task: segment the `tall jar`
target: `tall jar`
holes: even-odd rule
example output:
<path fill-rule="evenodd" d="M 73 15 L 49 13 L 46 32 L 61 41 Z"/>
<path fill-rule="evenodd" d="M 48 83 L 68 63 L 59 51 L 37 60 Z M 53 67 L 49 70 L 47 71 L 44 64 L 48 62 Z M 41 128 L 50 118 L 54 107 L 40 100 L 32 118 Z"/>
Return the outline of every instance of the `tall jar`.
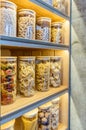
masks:
<path fill-rule="evenodd" d="M 62 58 L 58 56 L 54 56 L 50 57 L 50 86 L 53 87 L 57 87 L 61 85 L 61 81 L 62 75 L 61 77 L 62 73 L 61 74 L 62 70 Z"/>
<path fill-rule="evenodd" d="M 57 9 L 63 13 L 67 12 L 66 11 L 65 2 L 65 0 L 53 0 L 53 7 Z"/>
<path fill-rule="evenodd" d="M 63 28 L 63 24 L 60 22 L 53 22 L 51 26 L 51 41 L 57 44 L 63 44 L 64 43 L 64 39 Z"/>
<path fill-rule="evenodd" d="M 16 85 L 17 70 L 17 58 L 15 57 L 1 57 L 1 85 L 0 83 L 1 91 L 1 104 L 6 105 L 6 104 L 10 104 L 14 102 L 16 98 L 16 89 L 17 83 Z"/>
<path fill-rule="evenodd" d="M 51 19 L 46 17 L 41 17 L 37 19 L 37 23 L 36 32 L 36 39 L 45 41 L 49 41 L 50 43 L 51 39 Z"/>
<path fill-rule="evenodd" d="M 35 30 L 36 16 L 36 12 L 32 10 L 28 9 L 20 9 L 18 12 L 18 37 L 26 38 L 30 40 L 35 40 Z"/>
<path fill-rule="evenodd" d="M 39 106 L 38 119 L 38 130 L 51 130 L 51 110 L 52 104 L 51 103 L 47 103 L 41 106 Z"/>
<path fill-rule="evenodd" d="M 25 113 L 22 117 L 23 126 L 23 130 L 38 130 L 38 109 L 37 108 L 27 113 Z"/>
<path fill-rule="evenodd" d="M 59 98 L 57 98 L 51 101 L 52 102 L 51 115 L 51 130 L 57 130 L 59 125 Z"/>
<path fill-rule="evenodd" d="M 38 91 L 45 91 L 49 90 L 49 83 L 50 69 L 50 58 L 48 57 L 42 56 L 38 56 L 40 57 L 36 57 L 36 87 Z"/>
<path fill-rule="evenodd" d="M 19 90 L 22 95 L 28 97 L 29 96 L 33 96 L 35 93 L 35 57 L 19 57 L 18 64 L 18 72 L 19 70 L 18 75 L 18 80 Z"/>
<path fill-rule="evenodd" d="M 14 130 L 14 126 L 15 120 L 16 119 L 12 120 L 2 125 L 1 124 L 1 128 L 0 126 L 1 130 Z"/>
<path fill-rule="evenodd" d="M 52 0 L 43 0 L 43 1 L 52 6 Z"/>
<path fill-rule="evenodd" d="M 16 37 L 16 32 L 17 26 L 16 28 L 17 22 L 16 24 L 17 19 L 16 21 L 17 18 L 16 13 L 17 7 L 14 3 L 7 0 L 1 0 L 0 3 L 0 35 L 3 35 Z"/>

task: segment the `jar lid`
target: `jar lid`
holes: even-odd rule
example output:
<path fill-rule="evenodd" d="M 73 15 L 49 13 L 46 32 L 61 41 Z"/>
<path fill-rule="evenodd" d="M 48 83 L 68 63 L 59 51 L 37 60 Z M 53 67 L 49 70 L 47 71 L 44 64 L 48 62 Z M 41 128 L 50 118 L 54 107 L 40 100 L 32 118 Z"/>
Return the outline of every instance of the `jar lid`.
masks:
<path fill-rule="evenodd" d="M 52 22 L 51 26 L 62 26 L 63 22 Z"/>
<path fill-rule="evenodd" d="M 31 56 L 30 57 L 28 56 L 19 56 L 19 58 L 18 56 L 19 60 L 35 60 L 35 57 Z"/>
<path fill-rule="evenodd" d="M 1 126 L 1 130 L 4 130 L 14 125 L 15 121 L 15 119 L 12 120 L 2 125 Z"/>
<path fill-rule="evenodd" d="M 0 0 L 0 6 L 6 6 L 6 4 L 10 4 L 16 8 L 17 8 L 17 5 L 14 3 L 10 1 L 6 0 Z"/>
<path fill-rule="evenodd" d="M 63 57 L 59 56 L 50 56 L 50 59 L 53 60 L 59 60 Z"/>
<path fill-rule="evenodd" d="M 40 106 L 39 105 L 39 109 L 45 110 L 50 108 L 52 105 L 50 102 L 48 103 L 46 103 Z"/>
<path fill-rule="evenodd" d="M 24 114 L 23 117 L 28 118 L 33 118 L 35 115 L 36 117 L 36 115 L 38 112 L 38 108 L 37 108 L 33 110 Z"/>
<path fill-rule="evenodd" d="M 16 61 L 17 57 L 10 57 L 2 56 L 1 58 L 0 56 L 0 60 L 3 61 Z"/>
<path fill-rule="evenodd" d="M 52 104 L 55 104 L 59 102 L 60 98 L 56 98 L 50 102 L 54 103 Z"/>
<path fill-rule="evenodd" d="M 19 9 L 18 12 L 19 14 L 23 14 L 27 13 L 30 14 L 28 13 L 32 14 L 32 13 L 36 14 L 37 13 L 33 10 L 29 9 Z"/>
<path fill-rule="evenodd" d="M 50 60 L 50 57 L 48 56 L 37 56 L 36 59 L 43 60 Z"/>
<path fill-rule="evenodd" d="M 51 21 L 51 18 L 47 17 L 40 17 L 36 19 L 39 20 L 44 20 Z"/>

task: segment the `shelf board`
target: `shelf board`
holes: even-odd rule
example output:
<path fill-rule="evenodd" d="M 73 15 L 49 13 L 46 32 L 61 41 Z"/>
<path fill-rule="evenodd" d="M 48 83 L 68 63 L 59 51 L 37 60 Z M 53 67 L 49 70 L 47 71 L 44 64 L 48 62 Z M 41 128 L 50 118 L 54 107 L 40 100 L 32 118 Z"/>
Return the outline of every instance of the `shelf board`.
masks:
<path fill-rule="evenodd" d="M 25 113 L 45 103 L 52 100 L 53 99 L 66 93 L 67 91 L 68 93 L 68 87 L 66 86 L 61 86 L 57 88 L 50 88 L 50 90 L 46 92 L 39 92 L 37 91 L 35 95 L 31 97 L 25 98 L 27 97 L 22 97 L 18 96 L 16 100 L 13 104 L 3 106 L 5 105 L 2 105 L 1 108 L 1 124 L 3 124 L 15 118 L 19 117 Z"/>
<path fill-rule="evenodd" d="M 19 49 L 24 48 L 32 48 L 43 49 L 47 49 L 62 50 L 68 50 L 69 48 L 69 46 L 67 45 L 61 44 L 57 44 L 49 42 L 46 42 L 38 40 L 30 40 L 22 38 L 15 37 L 1 36 L 0 37 L 0 43 L 1 47 L 8 48 L 19 48 L 17 49 L 21 48 Z"/>
<path fill-rule="evenodd" d="M 55 14 L 59 17 L 61 17 L 66 20 L 70 20 L 70 17 L 60 11 L 56 9 L 52 6 L 41 0 L 29 0 L 32 2 L 36 4 L 49 11 Z"/>

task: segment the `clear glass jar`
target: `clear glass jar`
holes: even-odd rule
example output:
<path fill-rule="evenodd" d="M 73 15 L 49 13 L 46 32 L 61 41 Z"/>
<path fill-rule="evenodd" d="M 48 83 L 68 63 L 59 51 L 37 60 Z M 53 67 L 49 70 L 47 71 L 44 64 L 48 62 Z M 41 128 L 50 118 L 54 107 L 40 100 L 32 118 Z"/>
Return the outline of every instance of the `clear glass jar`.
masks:
<path fill-rule="evenodd" d="M 51 130 L 57 130 L 58 129 L 59 121 L 59 98 L 57 98 L 51 101 L 52 102 L 51 115 Z"/>
<path fill-rule="evenodd" d="M 53 7 L 57 9 L 63 13 L 67 12 L 66 11 L 65 2 L 65 0 L 53 0 Z"/>
<path fill-rule="evenodd" d="M 50 58 L 48 57 L 42 56 L 38 56 L 40 57 L 36 57 L 36 86 L 37 90 L 41 91 L 45 91 L 49 90 L 49 83 L 50 69 Z"/>
<path fill-rule="evenodd" d="M 23 130 L 38 130 L 38 109 L 37 108 L 33 110 L 27 113 L 26 113 L 22 116 L 23 126 Z"/>
<path fill-rule="evenodd" d="M 43 1 L 52 6 L 52 0 L 43 0 Z"/>
<path fill-rule="evenodd" d="M 0 126 L 1 130 L 14 130 L 14 126 L 15 120 L 16 119 L 12 120 L 2 125 L 1 124 L 1 128 Z"/>
<path fill-rule="evenodd" d="M 37 23 L 36 32 L 36 39 L 46 41 L 51 41 L 51 19 L 46 17 L 41 17 L 37 19 Z"/>
<path fill-rule="evenodd" d="M 62 72 L 62 66 L 61 68 L 62 64 L 62 58 L 58 56 L 53 56 L 51 57 L 50 58 L 50 86 L 53 87 L 57 87 L 61 85 L 61 74 L 62 76 L 61 70 Z"/>
<path fill-rule="evenodd" d="M 39 106 L 38 119 L 38 130 L 51 130 L 51 110 L 52 104 L 51 103 L 47 103 L 41 106 Z"/>
<path fill-rule="evenodd" d="M 60 22 L 53 22 L 51 26 L 51 41 L 57 44 L 63 44 L 64 43 L 64 39 L 63 28 L 63 24 Z"/>
<path fill-rule="evenodd" d="M 17 70 L 17 58 L 15 57 L 1 57 L 1 85 L 0 83 L 1 89 L 1 102 L 3 105 L 10 104 L 14 102 L 16 98 L 16 89 L 17 83 L 16 85 Z"/>
<path fill-rule="evenodd" d="M 21 37 L 26 38 L 30 40 L 35 40 L 35 30 L 36 16 L 36 12 L 32 10 L 26 9 L 20 9 L 18 12 L 18 37 Z"/>
<path fill-rule="evenodd" d="M 0 3 L 0 20 L 1 18 L 0 23 L 0 35 L 3 35 L 16 37 L 16 29 L 17 27 L 16 28 L 17 22 L 16 24 L 17 19 L 16 21 L 17 18 L 16 13 L 17 6 L 13 3 L 9 1 L 5 0 L 1 0 Z"/>
<path fill-rule="evenodd" d="M 19 89 L 21 90 L 19 90 L 21 94 L 22 94 L 27 97 L 27 96 L 31 96 L 34 95 L 35 89 L 35 57 L 19 57 L 18 68 L 19 72 L 18 73 L 18 79 Z"/>

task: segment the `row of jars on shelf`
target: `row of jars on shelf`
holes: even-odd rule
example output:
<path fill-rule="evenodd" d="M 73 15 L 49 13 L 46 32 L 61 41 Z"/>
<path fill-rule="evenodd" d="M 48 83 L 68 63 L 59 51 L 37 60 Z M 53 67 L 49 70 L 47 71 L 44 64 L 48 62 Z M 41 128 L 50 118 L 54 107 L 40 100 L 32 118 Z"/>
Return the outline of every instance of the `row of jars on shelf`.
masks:
<path fill-rule="evenodd" d="M 24 116 L 23 114 L 21 118 L 22 120 L 22 130 L 57 130 L 57 129 L 59 125 L 59 98 L 57 98 L 53 100 L 52 101 L 42 105 L 43 106 L 40 106 L 37 108 L 31 111 L 24 114 Z M 1 130 L 14 130 L 14 126 L 15 120 L 13 120 L 1 126 Z"/>
<path fill-rule="evenodd" d="M 16 37 L 16 32 L 18 32 L 18 37 L 26 38 L 30 40 L 35 40 L 35 39 L 39 40 L 48 41 L 50 42 L 51 41 L 58 44 L 59 43 L 64 43 L 63 25 L 63 23 L 59 22 L 53 22 L 51 25 L 51 18 L 45 17 L 41 17 L 37 18 L 37 21 L 36 18 L 36 12 L 32 10 L 28 9 L 22 9 L 18 10 L 18 19 L 17 16 L 17 6 L 13 3 L 6 0 L 2 0 L 1 2 L 0 0 L 0 13 L 1 15 L 0 26 L 1 24 L 0 29 L 0 34 L 3 35 Z M 18 21 L 18 25 L 17 27 L 17 23 Z"/>
<path fill-rule="evenodd" d="M 48 57 L 43 56 L 42 56 L 35 57 L 19 57 L 18 60 L 18 70 L 17 67 L 17 58 L 15 57 L 1 57 L 1 103 L 5 105 L 5 104 L 9 104 L 16 100 L 16 91 L 17 91 L 23 95 L 23 96 L 27 97 L 31 96 L 35 94 L 35 90 L 42 91 L 48 91 L 50 87 L 57 87 L 61 85 L 61 66 L 62 58 L 57 56 Z M 16 79 L 18 73 L 18 86 L 16 83 L 17 80 Z M 19 87 L 16 87 L 17 86 Z"/>

